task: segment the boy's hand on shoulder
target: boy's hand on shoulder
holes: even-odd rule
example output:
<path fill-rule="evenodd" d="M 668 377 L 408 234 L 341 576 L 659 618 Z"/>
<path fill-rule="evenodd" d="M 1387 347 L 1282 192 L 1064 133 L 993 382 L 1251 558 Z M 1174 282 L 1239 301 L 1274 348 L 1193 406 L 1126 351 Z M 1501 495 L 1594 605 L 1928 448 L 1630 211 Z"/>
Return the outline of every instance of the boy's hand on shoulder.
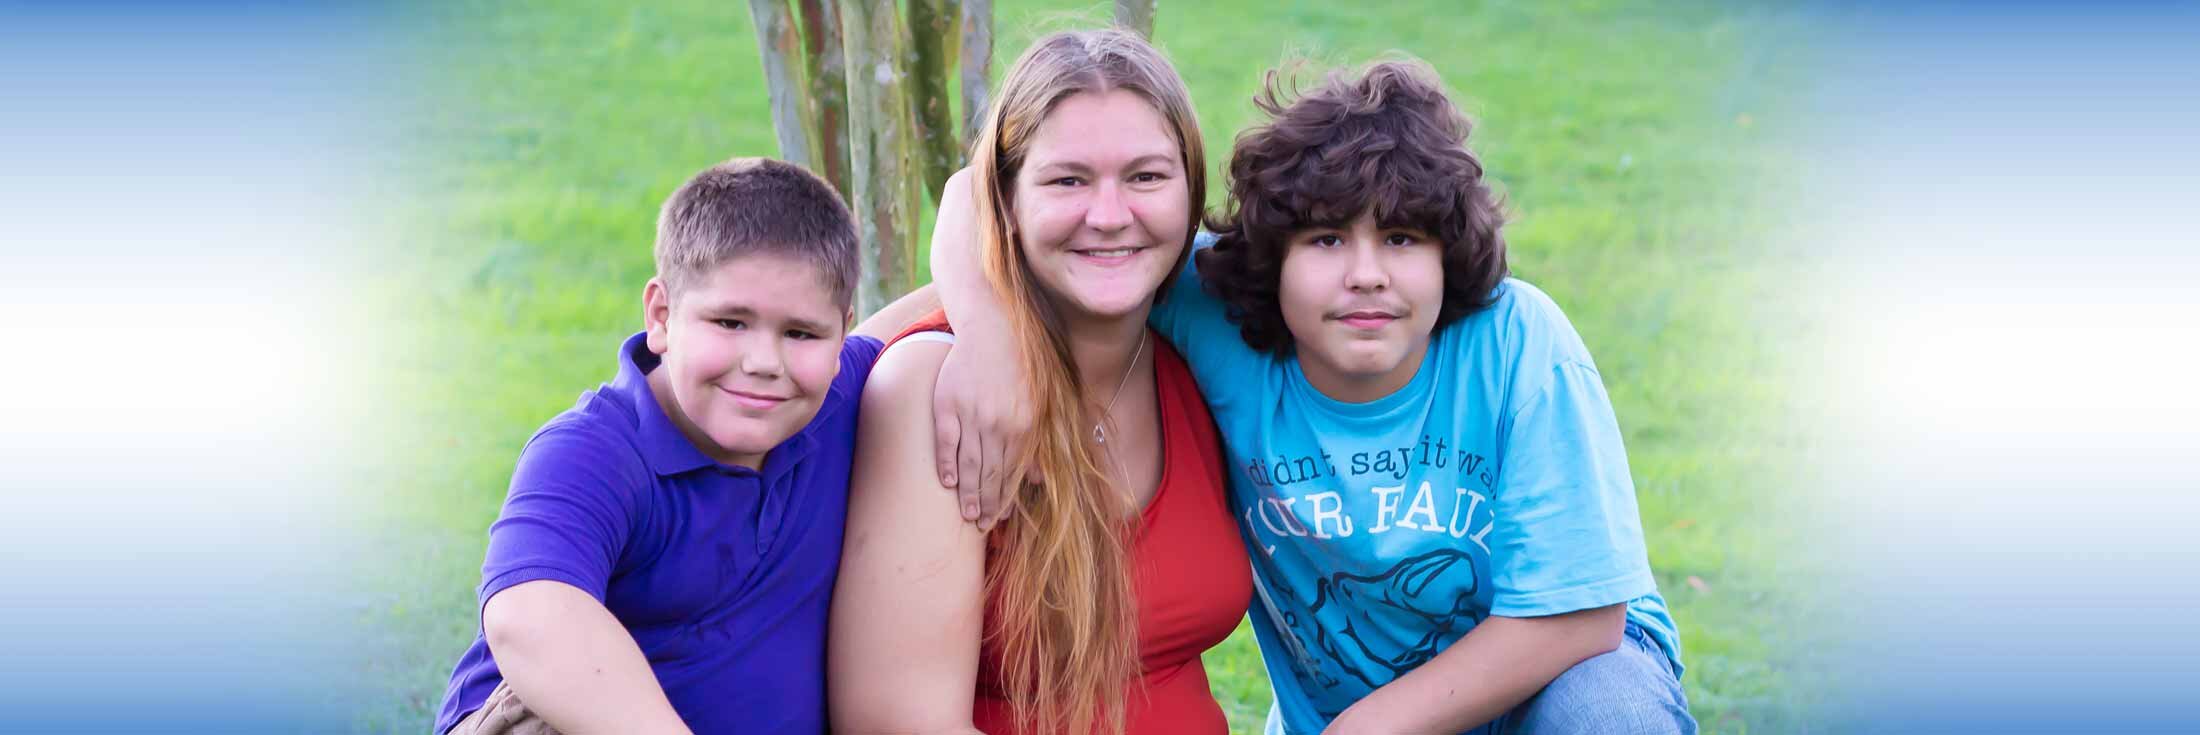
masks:
<path fill-rule="evenodd" d="M 978 334 L 958 335 L 958 341 L 945 358 L 934 387 L 936 449 L 942 486 L 956 489 L 964 520 L 976 522 L 981 530 L 988 530 L 1010 512 L 1027 473 L 1022 462 L 1036 418 L 1020 387 L 1029 384 L 1009 340 Z"/>

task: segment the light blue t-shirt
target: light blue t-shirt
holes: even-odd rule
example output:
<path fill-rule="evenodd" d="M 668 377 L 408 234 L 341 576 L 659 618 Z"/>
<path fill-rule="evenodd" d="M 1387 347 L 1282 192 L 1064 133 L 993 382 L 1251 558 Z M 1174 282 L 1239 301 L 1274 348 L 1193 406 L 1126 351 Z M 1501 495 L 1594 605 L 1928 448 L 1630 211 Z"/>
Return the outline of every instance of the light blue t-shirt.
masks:
<path fill-rule="evenodd" d="M 1201 289 L 1194 267 L 1186 266 L 1153 314 L 1152 323 L 1185 356 L 1212 410 L 1228 452 L 1231 506 L 1250 548 L 1258 592 L 1249 613 L 1276 697 L 1267 731 L 1316 734 L 1346 707 L 1437 655 L 1489 615 L 1533 618 L 1628 602 L 1628 615 L 1678 663 L 1677 634 L 1651 574 L 1620 432 L 1601 379 L 1579 336 L 1549 297 L 1525 282 L 1508 279 L 1498 287 L 1495 303 L 1437 331 L 1411 383 L 1387 397 L 1361 404 L 1334 401 L 1309 385 L 1296 359 L 1258 352 L 1245 345 L 1221 302 Z"/>

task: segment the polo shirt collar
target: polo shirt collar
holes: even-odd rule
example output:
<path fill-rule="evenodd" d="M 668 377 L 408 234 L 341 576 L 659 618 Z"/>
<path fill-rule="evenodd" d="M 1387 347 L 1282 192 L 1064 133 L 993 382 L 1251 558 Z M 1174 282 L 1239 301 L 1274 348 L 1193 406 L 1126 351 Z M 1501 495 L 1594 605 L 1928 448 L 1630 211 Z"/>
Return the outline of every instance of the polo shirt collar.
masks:
<path fill-rule="evenodd" d="M 647 347 L 646 332 L 638 332 L 623 342 L 619 357 L 619 371 L 609 387 L 628 401 L 638 419 L 638 438 L 645 460 L 656 475 L 669 476 L 712 467 L 723 467 L 736 474 L 752 473 L 747 468 L 722 465 L 702 452 L 662 410 L 647 379 L 647 372 L 660 366 L 660 358 Z M 811 452 L 814 444 L 808 424 L 794 435 L 767 453 L 760 474 L 769 479 L 783 475 Z"/>
<path fill-rule="evenodd" d="M 664 477 L 713 466 L 717 464 L 692 443 L 669 418 L 658 404 L 646 376 L 649 371 L 658 367 L 660 358 L 647 347 L 646 332 L 639 332 L 626 339 L 620 351 L 618 373 L 610 387 L 629 403 L 638 420 L 637 431 L 638 442 L 646 461 L 654 473 Z"/>

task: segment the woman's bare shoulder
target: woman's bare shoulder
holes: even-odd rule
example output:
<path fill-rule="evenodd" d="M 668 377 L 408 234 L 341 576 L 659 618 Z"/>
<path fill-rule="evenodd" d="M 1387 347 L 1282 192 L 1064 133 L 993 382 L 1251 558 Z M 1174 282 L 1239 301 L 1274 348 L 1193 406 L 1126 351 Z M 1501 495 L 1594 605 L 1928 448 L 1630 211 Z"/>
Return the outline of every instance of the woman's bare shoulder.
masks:
<path fill-rule="evenodd" d="M 950 347 L 948 343 L 912 339 L 904 339 L 888 345 L 876 362 L 865 384 L 861 400 L 866 420 L 876 408 L 897 416 L 908 412 L 894 409 L 920 409 L 924 419 L 930 420 L 933 387 Z"/>
<path fill-rule="evenodd" d="M 933 386 L 949 348 L 946 343 L 905 340 L 887 347 L 864 388 L 851 487 L 851 502 L 867 506 L 891 506 L 902 524 L 912 522 L 939 526 L 964 525 L 955 494 L 940 484 L 936 470 L 933 416 Z"/>

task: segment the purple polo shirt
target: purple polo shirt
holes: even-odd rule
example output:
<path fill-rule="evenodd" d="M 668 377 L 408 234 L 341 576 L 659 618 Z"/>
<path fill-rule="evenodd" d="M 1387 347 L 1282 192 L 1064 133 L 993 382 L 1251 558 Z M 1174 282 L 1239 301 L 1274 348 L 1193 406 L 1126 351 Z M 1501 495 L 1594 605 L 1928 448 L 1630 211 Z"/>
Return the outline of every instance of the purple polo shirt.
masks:
<path fill-rule="evenodd" d="M 841 551 L 849 477 L 861 389 L 882 347 L 874 338 L 849 337 L 840 354 L 841 368 L 813 421 L 768 454 L 760 471 L 717 464 L 686 439 L 658 406 L 644 375 L 659 363 L 638 333 L 620 348 L 618 375 L 541 428 L 521 452 L 502 513 L 491 527 L 478 603 L 514 585 L 537 580 L 562 581 L 596 596 L 632 634 L 676 711 L 696 733 L 824 732 L 826 725 L 824 666 L 829 602 Z M 478 635 L 453 672 L 434 730 L 442 734 L 480 706 L 502 678 L 484 639 Z"/>

